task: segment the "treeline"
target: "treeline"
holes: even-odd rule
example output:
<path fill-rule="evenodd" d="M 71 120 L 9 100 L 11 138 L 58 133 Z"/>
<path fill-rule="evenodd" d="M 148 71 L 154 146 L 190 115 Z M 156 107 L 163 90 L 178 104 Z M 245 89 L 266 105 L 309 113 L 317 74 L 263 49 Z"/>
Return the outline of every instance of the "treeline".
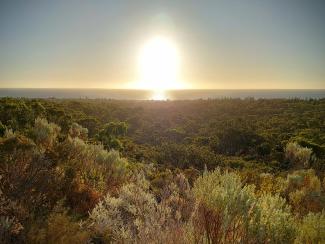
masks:
<path fill-rule="evenodd" d="M 137 162 L 148 161 L 156 163 L 164 167 L 185 169 L 192 168 L 202 170 L 206 164 L 209 170 L 219 166 L 241 169 L 251 167 L 262 171 L 275 172 L 290 170 L 293 166 L 285 157 L 284 149 L 287 143 L 296 142 L 301 146 L 313 149 L 313 159 L 310 163 L 315 170 L 324 172 L 325 142 L 325 99 L 319 100 L 275 100 L 234 99 L 183 101 L 169 101 L 165 102 L 151 101 L 78 100 L 58 100 L 54 99 L 40 100 L 33 100 L 2 98 L 0 102 L 0 112 L 1 118 L 0 133 L 4 133 L 4 128 L 21 131 L 31 127 L 37 117 L 45 118 L 61 127 L 62 133 L 66 133 L 72 124 L 76 123 L 88 129 L 88 137 L 90 141 L 99 141 L 103 143 L 106 149 L 114 148 L 118 150 L 129 159 Z M 110 137 L 104 139 L 106 133 Z"/>
<path fill-rule="evenodd" d="M 217 243 L 325 243 L 325 100 L 272 100 L 236 99 L 156 102 L 151 101 L 26 99 L 1 98 L 0 103 L 0 243 Z"/>

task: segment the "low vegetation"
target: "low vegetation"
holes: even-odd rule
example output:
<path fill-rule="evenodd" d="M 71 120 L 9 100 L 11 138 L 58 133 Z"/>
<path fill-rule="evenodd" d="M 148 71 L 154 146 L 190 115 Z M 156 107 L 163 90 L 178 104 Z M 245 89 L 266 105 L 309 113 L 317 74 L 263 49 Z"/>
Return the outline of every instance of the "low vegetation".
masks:
<path fill-rule="evenodd" d="M 235 99 L 161 102 L 147 101 L 26 99 L 1 98 L 0 106 L 0 243 L 325 243 L 325 100 L 273 100 Z"/>

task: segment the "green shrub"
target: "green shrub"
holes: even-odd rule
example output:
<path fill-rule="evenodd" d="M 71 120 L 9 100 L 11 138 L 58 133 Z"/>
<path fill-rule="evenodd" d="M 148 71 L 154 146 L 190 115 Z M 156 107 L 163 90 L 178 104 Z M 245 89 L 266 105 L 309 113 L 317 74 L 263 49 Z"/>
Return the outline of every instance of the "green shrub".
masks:
<path fill-rule="evenodd" d="M 316 213 L 310 213 L 304 217 L 301 224 L 299 228 L 298 235 L 296 241 L 296 243 L 325 243 L 325 214 L 324 209 L 322 212 Z"/>
<path fill-rule="evenodd" d="M 220 168 L 212 172 L 206 173 L 197 179 L 194 185 L 193 191 L 197 201 L 197 205 L 192 220 L 195 242 L 205 241 L 209 243 L 263 243 L 267 242 L 276 243 L 288 243 L 292 242 L 295 236 L 295 231 L 294 220 L 291 215 L 290 208 L 286 205 L 285 200 L 277 195 L 263 194 L 259 197 L 254 194 L 254 185 L 246 185 L 242 183 L 238 174 L 226 172 L 221 173 Z"/>

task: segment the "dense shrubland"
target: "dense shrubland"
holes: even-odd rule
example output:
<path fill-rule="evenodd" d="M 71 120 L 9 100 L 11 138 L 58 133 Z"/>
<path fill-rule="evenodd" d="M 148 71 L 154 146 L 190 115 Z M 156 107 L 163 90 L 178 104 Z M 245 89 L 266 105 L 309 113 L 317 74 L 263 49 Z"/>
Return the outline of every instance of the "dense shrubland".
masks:
<path fill-rule="evenodd" d="M 0 243 L 257 243 L 325 243 L 325 100 L 242 100 L 236 99 L 164 102 L 144 101 L 76 100 L 34 100 L 2 98 L 0 102 Z"/>

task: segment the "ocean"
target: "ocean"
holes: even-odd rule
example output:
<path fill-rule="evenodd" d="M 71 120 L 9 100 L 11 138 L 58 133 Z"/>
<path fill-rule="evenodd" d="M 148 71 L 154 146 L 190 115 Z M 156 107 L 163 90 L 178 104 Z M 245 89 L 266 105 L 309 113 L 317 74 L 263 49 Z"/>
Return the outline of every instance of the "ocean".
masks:
<path fill-rule="evenodd" d="M 22 89 L 0 88 L 0 97 L 8 97 L 41 98 L 62 98 L 66 99 L 71 98 L 107 99 L 126 100 L 182 100 L 205 99 L 236 98 L 246 99 L 244 98 L 266 99 L 286 98 L 291 99 L 295 98 L 304 99 L 318 99 L 325 98 L 325 89 L 311 90 L 170 90 L 162 91 L 140 90 L 112 89 L 33 89 L 35 88 L 29 89 L 26 88 Z"/>

